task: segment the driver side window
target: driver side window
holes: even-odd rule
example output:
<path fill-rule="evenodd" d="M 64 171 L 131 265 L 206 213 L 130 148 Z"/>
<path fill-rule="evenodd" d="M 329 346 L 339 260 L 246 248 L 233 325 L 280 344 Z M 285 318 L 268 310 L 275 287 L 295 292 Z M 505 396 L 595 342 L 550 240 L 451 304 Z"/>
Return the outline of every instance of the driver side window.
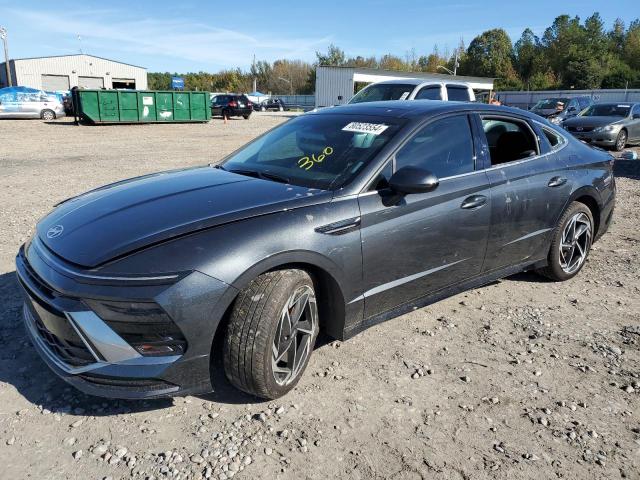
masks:
<path fill-rule="evenodd" d="M 416 166 L 430 171 L 439 178 L 444 178 L 471 172 L 474 170 L 474 149 L 468 115 L 457 115 L 432 122 L 423 128 L 408 141 L 396 154 L 396 171 L 405 166 Z"/>

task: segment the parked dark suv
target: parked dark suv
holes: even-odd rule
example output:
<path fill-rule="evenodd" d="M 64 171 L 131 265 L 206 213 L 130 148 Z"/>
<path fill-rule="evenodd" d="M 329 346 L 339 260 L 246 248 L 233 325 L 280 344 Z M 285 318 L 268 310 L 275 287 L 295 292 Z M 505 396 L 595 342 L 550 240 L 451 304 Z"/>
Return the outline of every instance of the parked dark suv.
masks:
<path fill-rule="evenodd" d="M 19 250 L 15 269 L 26 294 L 23 314 L 29 337 L 52 370 L 73 385 L 93 395 L 136 398 L 203 393 L 217 387 L 214 372 L 221 368 L 234 386 L 259 397 L 276 398 L 293 389 L 305 371 L 319 332 L 338 339 L 346 339 L 373 325 L 461 292 L 525 270 L 533 270 L 557 282 L 576 276 L 586 262 L 592 243 L 607 231 L 613 214 L 616 193 L 612 155 L 579 142 L 565 131 L 526 111 L 471 103 L 431 101 L 387 101 L 326 108 L 290 119 L 231 154 L 219 165 L 176 170 L 118 182 L 64 201 L 38 223 L 35 234 Z"/>
<path fill-rule="evenodd" d="M 237 94 L 222 94 L 214 97 L 211 103 L 211 109 L 212 115 L 222 116 L 227 118 L 240 116 L 248 120 L 253 110 L 253 104 L 245 95 Z"/>

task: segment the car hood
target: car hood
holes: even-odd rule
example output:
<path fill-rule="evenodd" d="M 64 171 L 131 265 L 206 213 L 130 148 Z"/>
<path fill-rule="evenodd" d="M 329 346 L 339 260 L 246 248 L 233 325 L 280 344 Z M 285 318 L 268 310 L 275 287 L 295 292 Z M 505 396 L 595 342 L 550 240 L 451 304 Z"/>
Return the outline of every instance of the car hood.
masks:
<path fill-rule="evenodd" d="M 543 117 L 547 117 L 553 115 L 563 112 L 553 108 L 549 109 L 532 109 L 530 110 L 531 112 Z"/>
<path fill-rule="evenodd" d="M 328 201 L 332 198 L 331 192 L 284 184 L 240 175 L 209 167 L 196 168 L 150 175 L 120 182 L 91 191 L 62 203 L 37 225 L 37 236 L 50 250 L 67 261 L 86 268 L 93 268 L 138 249 L 192 232 L 251 217 Z"/>
<path fill-rule="evenodd" d="M 592 116 L 588 117 L 582 116 L 583 117 L 578 116 L 570 119 L 565 120 L 564 126 L 569 126 L 576 127 L 574 126 L 591 127 L 599 127 L 612 124 L 623 123 L 624 118 L 620 117 L 602 116 Z"/>

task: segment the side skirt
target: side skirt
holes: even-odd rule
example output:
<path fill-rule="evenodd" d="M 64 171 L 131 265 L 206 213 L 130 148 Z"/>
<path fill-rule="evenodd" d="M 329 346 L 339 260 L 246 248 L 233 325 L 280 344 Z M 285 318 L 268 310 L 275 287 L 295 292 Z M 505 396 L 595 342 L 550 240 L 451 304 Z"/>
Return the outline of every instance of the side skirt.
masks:
<path fill-rule="evenodd" d="M 544 267 L 547 263 L 546 259 L 535 262 L 528 261 L 528 262 L 482 274 L 465 281 L 442 289 L 419 298 L 400 305 L 389 310 L 365 319 L 361 322 L 347 326 L 344 332 L 344 340 L 348 339 L 375 325 L 402 315 L 409 312 L 426 306 L 465 291 L 480 287 L 492 282 L 521 272 Z"/>

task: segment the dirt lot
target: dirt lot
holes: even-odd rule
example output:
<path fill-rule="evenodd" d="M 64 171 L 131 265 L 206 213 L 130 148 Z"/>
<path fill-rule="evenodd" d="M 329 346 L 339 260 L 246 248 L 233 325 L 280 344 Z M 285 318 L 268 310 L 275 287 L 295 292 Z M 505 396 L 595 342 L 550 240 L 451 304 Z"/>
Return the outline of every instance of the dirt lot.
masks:
<path fill-rule="evenodd" d="M 209 396 L 142 402 L 111 401 L 86 396 L 68 387 L 45 367 L 27 340 L 20 321 L 21 302 L 14 274 L 13 257 L 36 223 L 57 201 L 99 185 L 148 172 L 216 161 L 252 137 L 285 119 L 282 115 L 264 114 L 223 124 L 219 119 L 207 125 L 162 125 L 75 127 L 67 121 L 1 121 L 0 128 L 0 217 L 3 227 L 0 245 L 0 476 L 4 479 L 236 478 L 394 478 L 399 479 L 566 478 L 571 479 L 640 478 L 640 176 L 618 177 L 618 202 L 614 225 L 595 247 L 581 275 L 563 284 L 549 283 L 532 274 L 521 274 L 457 296 L 370 329 L 346 343 L 332 342 L 318 348 L 299 387 L 280 401 L 263 403 L 227 387 Z"/>

